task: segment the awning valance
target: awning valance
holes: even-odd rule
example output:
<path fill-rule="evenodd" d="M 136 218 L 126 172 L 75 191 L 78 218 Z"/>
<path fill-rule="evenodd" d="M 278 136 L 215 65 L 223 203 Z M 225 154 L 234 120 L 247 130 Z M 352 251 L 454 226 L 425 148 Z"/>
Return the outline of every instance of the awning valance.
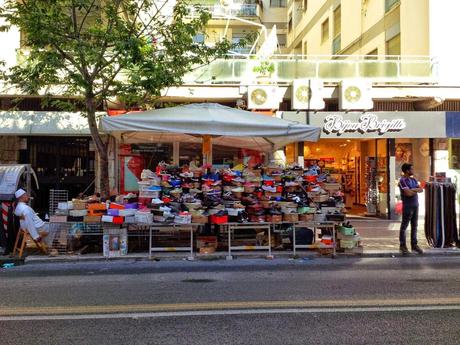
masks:
<path fill-rule="evenodd" d="M 0 111 L 0 135 L 38 135 L 61 136 L 65 135 L 80 136 L 86 136 L 90 135 L 87 119 L 80 112 L 26 111 Z"/>

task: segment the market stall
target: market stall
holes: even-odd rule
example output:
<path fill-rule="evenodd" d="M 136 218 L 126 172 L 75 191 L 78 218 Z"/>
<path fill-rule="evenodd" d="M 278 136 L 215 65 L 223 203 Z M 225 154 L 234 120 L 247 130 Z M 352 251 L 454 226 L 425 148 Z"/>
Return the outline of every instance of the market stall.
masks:
<path fill-rule="evenodd" d="M 346 228 L 342 194 L 336 180 L 314 167 L 307 169 L 298 166 L 282 167 L 272 163 L 250 167 L 241 164 L 231 167 L 212 167 L 210 143 L 252 149 L 270 153 L 292 142 L 319 140 L 319 128 L 214 104 L 194 104 L 177 107 L 141 112 L 102 119 L 102 128 L 122 143 L 160 142 L 169 140 L 191 143 L 203 142 L 204 164 L 198 166 L 192 163 L 179 166 L 161 163 L 153 170 L 143 169 L 138 185 L 138 193 L 114 196 L 111 202 L 102 202 L 96 199 L 63 203 L 56 212 L 68 220 L 100 224 L 101 228 L 108 227 L 112 229 L 103 246 L 113 252 L 117 250 L 123 253 L 121 246 L 125 237 L 130 238 L 130 227 L 134 225 L 148 227 L 148 251 L 188 251 L 192 257 L 194 251 L 209 253 L 215 250 L 228 250 L 228 258 L 234 250 L 267 250 L 270 256 L 272 249 L 320 248 L 334 253 L 336 245 L 335 224 L 342 224 L 342 228 Z M 348 242 L 346 249 L 358 248 L 359 238 L 355 237 L 352 247 Z M 315 230 L 308 240 L 303 234 L 310 228 Z M 174 238 L 174 233 L 189 235 Z M 114 225 L 119 228 L 118 232 L 113 230 Z"/>

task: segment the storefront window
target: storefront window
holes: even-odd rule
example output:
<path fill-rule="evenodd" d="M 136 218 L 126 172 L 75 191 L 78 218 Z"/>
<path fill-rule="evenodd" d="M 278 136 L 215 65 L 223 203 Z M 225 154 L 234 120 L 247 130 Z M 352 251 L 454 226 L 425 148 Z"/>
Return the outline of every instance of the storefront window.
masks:
<path fill-rule="evenodd" d="M 95 153 L 91 149 L 91 140 L 88 138 L 76 137 L 29 137 L 24 139 L 24 146 L 20 153 L 20 164 L 31 164 L 37 175 L 40 190 L 31 192 L 34 198 L 34 206 L 37 211 L 44 214 L 48 210 L 49 204 L 49 194 L 51 189 L 58 189 L 67 190 L 70 197 L 75 197 L 80 193 L 84 191 L 88 194 L 92 193 L 94 189 L 93 185 L 95 164 Z"/>
<path fill-rule="evenodd" d="M 452 139 L 451 141 L 450 160 L 449 158 L 450 165 L 450 169 L 456 169 L 456 170 L 460 169 L 460 158 L 459 160 L 460 154 L 460 140 L 458 139 Z"/>
<path fill-rule="evenodd" d="M 413 164 L 414 174 L 415 177 L 423 186 L 425 182 L 429 181 L 430 171 L 429 140 L 430 139 L 396 139 L 395 146 L 395 151 L 394 153 L 396 162 L 395 169 L 395 174 L 396 180 L 394 186 L 395 186 L 396 204 L 400 203 L 401 201 L 400 191 L 398 185 L 398 181 L 402 174 L 401 168 L 404 163 L 408 163 Z M 418 195 L 419 201 L 419 214 L 424 215 L 424 192 Z"/>
<path fill-rule="evenodd" d="M 387 159 L 387 139 L 377 139 L 377 164 L 376 183 L 378 192 L 378 196 L 377 211 L 380 215 L 388 215 L 388 182 Z"/>
<path fill-rule="evenodd" d="M 153 144 L 131 144 L 131 150 L 132 154 L 142 156 L 144 164 L 144 168 L 154 171 L 156 167 L 159 163 L 163 161 L 167 163 L 171 163 L 173 158 L 173 143 L 155 143 Z"/>
<path fill-rule="evenodd" d="M 212 150 L 213 148 L 213 165 L 217 166 L 221 166 L 221 165 L 225 166 L 232 167 L 242 162 L 241 155 L 241 149 L 237 148 L 219 145 L 213 145 Z"/>

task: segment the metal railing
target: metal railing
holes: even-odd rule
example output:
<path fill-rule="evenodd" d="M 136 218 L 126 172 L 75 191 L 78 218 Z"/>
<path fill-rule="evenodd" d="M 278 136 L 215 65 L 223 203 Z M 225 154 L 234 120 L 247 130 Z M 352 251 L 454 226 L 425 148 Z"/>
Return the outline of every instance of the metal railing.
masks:
<path fill-rule="evenodd" d="M 283 83 L 290 83 L 295 79 L 317 78 L 329 82 L 337 82 L 344 79 L 362 78 L 370 79 L 374 82 L 395 83 L 437 83 L 437 61 L 427 56 L 380 56 L 375 59 L 370 60 L 368 56 L 343 55 L 329 56 L 276 55 L 269 60 L 273 65 L 274 71 L 271 75 L 271 80 Z M 226 59 L 219 59 L 206 66 L 199 67 L 184 77 L 184 82 L 188 83 L 211 84 L 216 83 L 220 84 L 224 83 L 228 84 L 250 82 L 256 80 L 258 75 L 253 69 L 260 65 L 260 60 L 253 56 L 235 54 Z"/>
<path fill-rule="evenodd" d="M 237 17 L 257 17 L 257 4 L 236 4 L 232 7 L 223 6 L 219 4 L 211 5 L 207 5 L 199 5 L 199 7 L 206 10 L 211 13 L 212 17 L 219 17 L 227 15 Z M 196 11 L 195 7 L 190 7 L 190 16 L 193 17 L 197 15 L 197 11 Z"/>

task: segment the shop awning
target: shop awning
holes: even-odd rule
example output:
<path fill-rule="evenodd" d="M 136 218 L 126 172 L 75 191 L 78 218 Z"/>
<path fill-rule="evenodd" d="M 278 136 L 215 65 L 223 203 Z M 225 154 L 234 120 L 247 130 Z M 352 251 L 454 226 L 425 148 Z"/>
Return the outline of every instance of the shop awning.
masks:
<path fill-rule="evenodd" d="M 124 143 L 157 142 L 192 142 L 201 143 L 203 135 L 212 135 L 212 143 L 220 145 L 269 151 L 273 148 L 277 149 L 290 143 L 302 141 L 318 141 L 320 134 L 320 128 L 312 126 L 224 106 L 213 103 L 201 103 L 127 114 L 113 117 L 106 117 L 102 119 L 102 127 L 105 132 L 111 134 Z"/>
<path fill-rule="evenodd" d="M 34 111 L 0 111 L 0 135 L 46 135 L 55 136 L 70 135 L 75 136 L 86 135 L 90 135 L 87 119 L 78 112 L 56 112 Z"/>

